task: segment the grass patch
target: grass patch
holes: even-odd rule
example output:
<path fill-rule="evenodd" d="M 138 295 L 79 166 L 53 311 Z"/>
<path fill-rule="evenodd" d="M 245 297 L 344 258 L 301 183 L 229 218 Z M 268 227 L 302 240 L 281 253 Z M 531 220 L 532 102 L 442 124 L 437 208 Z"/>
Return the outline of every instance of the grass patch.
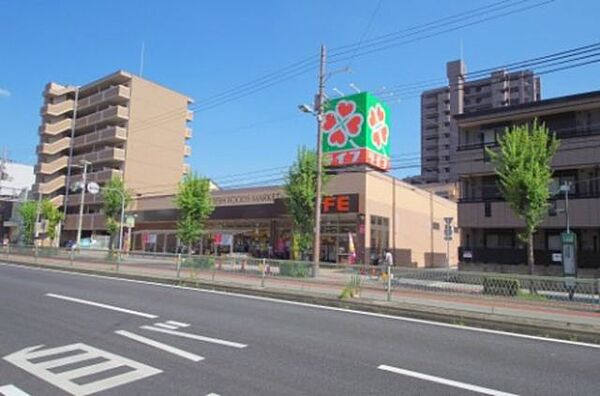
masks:
<path fill-rule="evenodd" d="M 517 298 L 522 300 L 531 301 L 547 301 L 548 299 L 546 296 L 535 293 L 526 292 L 519 290 L 516 295 Z"/>

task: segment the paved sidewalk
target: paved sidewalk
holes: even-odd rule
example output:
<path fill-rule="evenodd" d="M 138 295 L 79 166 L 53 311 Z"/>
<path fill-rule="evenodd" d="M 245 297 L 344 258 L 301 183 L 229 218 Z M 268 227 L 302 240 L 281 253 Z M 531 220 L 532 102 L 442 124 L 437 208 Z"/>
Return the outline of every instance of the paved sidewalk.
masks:
<path fill-rule="evenodd" d="M 387 302 L 385 284 L 373 276 L 362 289 L 360 298 L 351 300 L 357 303 L 376 304 L 377 307 L 390 308 L 396 307 L 405 309 L 420 310 L 441 315 L 453 315 L 460 321 L 465 317 L 474 315 L 508 323 L 543 324 L 567 328 L 577 328 L 600 336 L 600 306 L 590 309 L 589 303 L 584 310 L 576 303 L 557 303 L 547 304 L 543 302 L 517 301 L 513 298 L 509 298 L 418 290 L 407 288 L 397 287 L 393 290 L 391 302 Z M 184 281 L 188 284 L 200 283 L 218 286 L 230 286 L 255 291 L 259 290 L 333 299 L 338 297 L 345 282 L 334 270 L 321 269 L 319 278 L 289 278 L 267 275 L 264 279 L 257 272 L 233 272 L 222 270 L 213 270 L 193 271 L 187 268 L 182 268 L 178 279 L 175 264 L 167 262 L 149 262 L 145 265 L 137 260 L 133 263 L 124 262 L 119 265 L 119 273 L 126 275 L 133 275 L 172 281 Z M 72 266 L 68 259 L 62 258 L 35 257 L 11 254 L 0 256 L 0 261 L 23 263 L 100 272 L 112 274 L 116 273 L 116 263 L 87 261 L 75 261 Z"/>

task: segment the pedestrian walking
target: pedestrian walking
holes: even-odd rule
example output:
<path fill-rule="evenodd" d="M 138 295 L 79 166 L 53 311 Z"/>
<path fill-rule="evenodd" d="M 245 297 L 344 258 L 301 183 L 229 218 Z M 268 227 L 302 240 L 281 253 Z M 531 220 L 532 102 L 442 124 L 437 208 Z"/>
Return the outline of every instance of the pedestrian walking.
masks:
<path fill-rule="evenodd" d="M 387 266 L 391 267 L 394 265 L 393 261 L 393 257 L 391 252 L 388 247 L 385 250 L 384 260 L 384 264 Z"/>

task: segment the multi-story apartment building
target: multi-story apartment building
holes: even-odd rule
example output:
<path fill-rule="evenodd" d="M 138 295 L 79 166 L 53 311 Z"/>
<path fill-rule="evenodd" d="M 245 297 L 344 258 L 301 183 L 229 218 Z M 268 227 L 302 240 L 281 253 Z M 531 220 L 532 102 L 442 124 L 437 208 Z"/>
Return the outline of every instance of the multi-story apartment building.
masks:
<path fill-rule="evenodd" d="M 561 251 L 560 233 L 566 229 L 565 198 L 558 188 L 566 182 L 570 183 L 569 202 L 570 229 L 578 235 L 578 260 L 580 268 L 600 267 L 600 91 L 587 93 L 480 111 L 456 116 L 459 132 L 455 166 L 461 185 L 461 196 L 458 207 L 458 223 L 461 230 L 463 258 L 480 263 L 514 264 L 526 262 L 525 247 L 516 236 L 524 228 L 524 223 L 516 217 L 499 192 L 496 175 L 485 151 L 486 146 L 496 146 L 499 138 L 509 126 L 532 123 L 534 119 L 544 123 L 560 140 L 560 146 L 553 160 L 554 181 L 551 187 L 552 196 L 549 214 L 534 237 L 535 256 L 537 264 L 551 264 L 553 254 Z"/>
<path fill-rule="evenodd" d="M 76 228 L 81 195 L 72 190 L 82 180 L 82 163 L 87 162 L 87 181 L 102 185 L 114 177 L 122 177 L 127 188 L 132 191 L 134 197 L 155 191 L 174 192 L 180 179 L 190 168 L 183 160 L 192 153 L 187 141 L 192 136 L 189 123 L 193 118 L 193 113 L 188 107 L 193 101 L 186 96 L 124 71 L 119 71 L 80 87 L 48 83 L 43 93 L 44 102 L 41 112 L 42 123 L 39 129 L 40 143 L 37 147 L 38 162 L 35 167 L 36 181 L 34 190 L 64 209 L 66 216 L 63 228 L 63 239 L 73 239 Z M 84 237 L 104 229 L 101 195 L 86 194 L 82 229 Z"/>
<path fill-rule="evenodd" d="M 455 150 L 458 132 L 456 125 L 452 117 L 459 114 L 468 113 L 540 100 L 541 92 L 540 79 L 530 71 L 507 72 L 502 70 L 492 72 L 489 77 L 467 81 L 468 76 L 464 62 L 461 59 L 447 63 L 447 70 L 448 85 L 423 92 L 421 96 L 421 179 L 426 183 L 445 183 L 456 181 L 457 176 L 453 171 L 453 163 L 452 154 Z"/>

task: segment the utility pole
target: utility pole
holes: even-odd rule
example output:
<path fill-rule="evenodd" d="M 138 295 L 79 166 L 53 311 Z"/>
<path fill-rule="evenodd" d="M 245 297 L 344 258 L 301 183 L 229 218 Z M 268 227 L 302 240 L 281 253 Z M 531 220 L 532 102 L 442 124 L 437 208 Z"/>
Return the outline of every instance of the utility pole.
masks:
<path fill-rule="evenodd" d="M 82 231 L 82 226 L 84 206 L 85 194 L 87 182 L 87 167 L 91 162 L 84 160 L 82 162 L 83 168 L 82 181 L 80 197 L 80 208 L 79 213 L 77 233 L 76 244 L 77 248 L 80 248 L 81 235 Z"/>
<path fill-rule="evenodd" d="M 565 195 L 565 205 L 566 225 L 566 234 L 570 233 L 570 227 L 569 208 L 569 203 L 568 198 L 571 185 L 571 183 L 569 182 L 565 182 L 561 188 Z"/>
<path fill-rule="evenodd" d="M 318 92 L 316 97 L 314 109 L 316 113 L 317 125 L 317 164 L 315 210 L 315 223 L 314 234 L 313 257 L 314 268 L 313 269 L 313 276 L 317 278 L 320 258 L 321 203 L 322 171 L 322 133 L 321 126 L 323 111 L 323 99 L 325 87 L 325 73 L 326 51 L 325 46 L 321 45 L 320 55 L 319 82 Z"/>

